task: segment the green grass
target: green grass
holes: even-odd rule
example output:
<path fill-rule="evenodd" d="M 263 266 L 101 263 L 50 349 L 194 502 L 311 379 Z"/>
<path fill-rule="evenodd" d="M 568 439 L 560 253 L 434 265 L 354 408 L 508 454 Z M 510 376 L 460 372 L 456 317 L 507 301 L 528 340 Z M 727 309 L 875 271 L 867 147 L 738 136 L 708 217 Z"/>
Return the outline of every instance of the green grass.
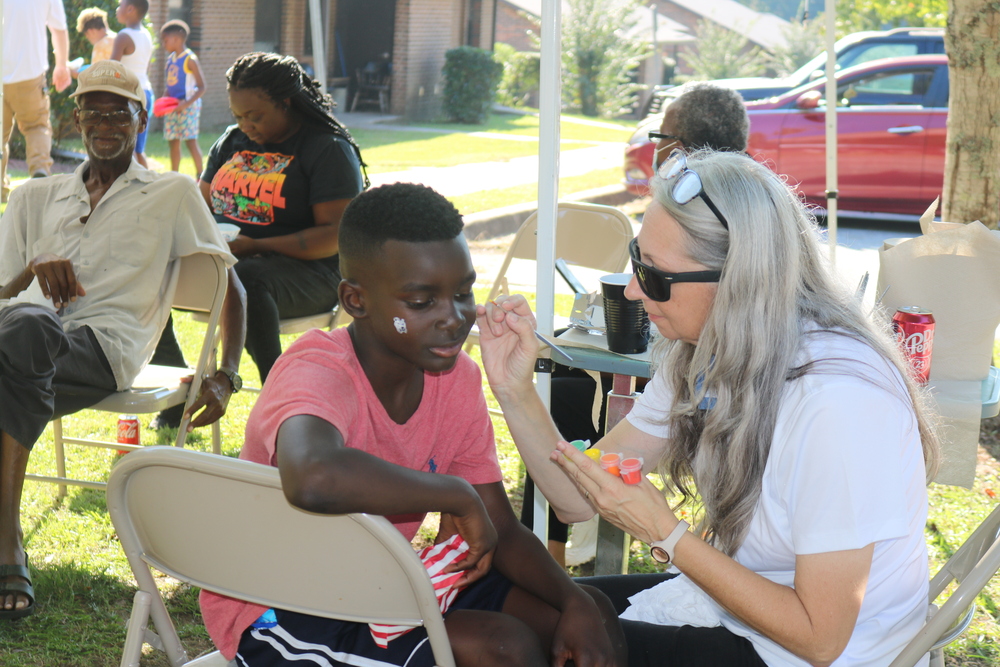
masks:
<path fill-rule="evenodd" d="M 502 189 L 486 190 L 448 198 L 463 215 L 499 208 L 514 203 L 530 202 L 537 199 L 538 187 L 536 182 Z M 584 175 L 560 178 L 559 185 L 559 197 L 622 182 L 622 172 L 620 168 L 593 171 Z"/>
<path fill-rule="evenodd" d="M 103 492 L 71 487 L 67 498 L 59 500 L 54 485 L 29 482 L 25 486 L 22 517 L 38 598 L 38 614 L 20 621 L 0 623 L 0 664 L 4 667 L 110 667 L 118 664 L 135 583 L 110 524 Z M 1000 466 L 981 467 L 972 490 L 932 485 L 926 535 L 934 573 L 996 504 L 991 494 L 1000 493 Z M 1000 616 L 1000 582 L 995 578 L 980 596 L 973 625 L 963 637 L 946 649 L 947 665 L 984 667 L 1000 661 Z M 163 576 L 158 581 L 180 635 L 192 656 L 212 648 L 199 618 L 196 590 Z M 520 512 L 524 469 L 502 417 L 493 418 L 504 484 L 515 510 Z M 222 423 L 223 453 L 236 457 L 241 444 L 243 427 L 256 396 L 245 391 L 235 396 Z M 116 458 L 108 449 L 70 448 L 70 472 L 91 479 L 105 480 Z M 114 439 L 117 415 L 85 410 L 65 420 L 66 432 Z M 201 334 L 201 326 L 184 314 L 174 316 L 179 339 L 190 360 Z M 51 428 L 47 430 L 33 452 L 28 466 L 32 472 L 52 471 Z M 650 559 L 644 545 L 634 542 L 629 553 L 629 572 L 657 572 L 660 566 Z M 189 437 L 189 448 L 210 451 L 210 434 L 203 428 Z M 259 385 L 256 368 L 245 355 L 240 370 L 249 385 Z M 142 444 L 170 444 L 173 432 L 159 436 L 143 428 Z M 147 646 L 142 665 L 167 666 L 165 656 Z M 419 545 L 432 539 L 436 522 L 432 516 L 414 541 Z M 569 295 L 556 295 L 556 311 L 565 314 L 572 305 Z M 590 574 L 593 567 L 586 565 L 569 570 L 574 575 Z M 484 390 L 490 407 L 498 406 L 484 379 Z M 983 423 L 1000 432 L 1000 418 Z M 476 290 L 478 300 L 485 298 L 485 286 Z M 144 428 L 153 415 L 139 416 Z M 282 341 L 286 347 L 295 337 L 290 335 Z M 474 347 L 472 357 L 479 361 L 479 349 Z"/>
<path fill-rule="evenodd" d="M 538 118 L 530 115 L 495 114 L 483 126 L 427 123 L 413 125 L 414 130 L 367 128 L 350 128 L 361 148 L 371 175 L 420 167 L 447 167 L 477 162 L 499 162 L 538 154 L 538 142 L 477 136 L 468 133 L 489 133 L 522 137 L 537 137 L 539 129 Z M 564 118 L 560 128 L 562 151 L 588 147 L 595 142 L 626 142 L 634 128 L 633 121 L 602 121 L 622 128 L 597 127 L 570 122 Z M 462 213 L 467 214 L 535 200 L 537 196 L 537 185 L 532 183 L 516 187 L 483 191 L 451 198 Z M 560 194 L 565 195 L 620 182 L 623 173 L 616 168 L 560 180 Z M 170 165 L 168 144 L 161 132 L 150 132 L 145 154 L 168 170 Z M 205 160 L 213 141 L 224 131 L 224 126 L 203 129 L 199 141 Z M 183 145 L 180 172 L 195 176 L 194 164 Z M 83 152 L 83 146 L 79 139 L 63 141 L 63 148 Z M 440 130 L 441 134 L 426 132 L 426 128 Z"/>

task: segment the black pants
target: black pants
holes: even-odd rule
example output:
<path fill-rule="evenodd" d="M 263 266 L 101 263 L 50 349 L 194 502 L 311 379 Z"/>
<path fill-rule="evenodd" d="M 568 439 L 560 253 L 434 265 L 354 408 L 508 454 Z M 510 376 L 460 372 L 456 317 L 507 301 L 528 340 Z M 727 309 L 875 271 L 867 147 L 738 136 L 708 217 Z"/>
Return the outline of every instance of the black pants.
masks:
<path fill-rule="evenodd" d="M 598 429 L 593 428 L 592 409 L 595 391 L 595 382 L 586 372 L 556 364 L 551 380 L 550 405 L 550 413 L 561 435 L 567 440 L 589 440 L 595 444 L 605 429 L 607 392 L 612 388 L 610 380 L 602 381 L 602 401 Z M 521 523 L 533 530 L 533 509 L 535 485 L 528 474 L 525 479 L 521 517 Z M 549 507 L 548 540 L 565 543 L 568 539 L 568 525 L 559 521 L 554 511 Z"/>
<path fill-rule="evenodd" d="M 766 667 L 748 639 L 738 636 L 723 627 L 705 628 L 690 626 L 664 626 L 628 620 L 621 620 L 628 648 L 629 667 Z M 634 574 L 576 578 L 575 583 L 593 586 L 607 595 L 620 615 L 629 605 L 628 598 L 677 575 L 657 573 L 653 574 Z"/>
<path fill-rule="evenodd" d="M 60 317 L 49 308 L 28 304 L 20 304 L 0 310 L 0 430 L 7 433 L 30 450 L 50 420 L 92 406 L 116 390 L 116 381 L 110 366 L 91 329 L 86 326 L 64 333 Z"/>
<path fill-rule="evenodd" d="M 234 267 L 246 291 L 247 313 L 246 349 L 256 364 L 263 383 L 282 351 L 279 335 L 280 319 L 309 316 L 329 311 L 338 303 L 338 287 L 341 279 L 336 257 L 322 260 L 300 260 L 280 255 L 267 255 L 241 259 Z M 172 320 L 169 320 L 156 349 L 152 362 L 159 365 L 185 366 L 183 355 L 172 330 Z"/>

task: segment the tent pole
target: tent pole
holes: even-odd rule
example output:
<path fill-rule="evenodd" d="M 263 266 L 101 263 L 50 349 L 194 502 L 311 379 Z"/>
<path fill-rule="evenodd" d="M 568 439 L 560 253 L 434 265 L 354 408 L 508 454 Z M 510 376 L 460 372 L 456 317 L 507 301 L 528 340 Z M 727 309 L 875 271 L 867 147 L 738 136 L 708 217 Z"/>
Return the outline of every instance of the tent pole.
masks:
<path fill-rule="evenodd" d="M 313 67 L 316 78 L 320 85 L 322 93 L 327 94 L 327 67 L 326 48 L 323 14 L 319 0 L 309 0 L 311 33 L 313 56 Z"/>
<path fill-rule="evenodd" d="M 826 198 L 828 237 L 831 263 L 835 265 L 836 261 L 838 193 L 838 170 L 837 95 L 835 40 L 836 0 L 825 0 L 827 62 L 826 67 L 826 90 Z"/>
<path fill-rule="evenodd" d="M 555 227 L 557 211 L 560 134 L 561 86 L 561 3 L 557 0 L 542 0 L 540 66 L 538 209 L 537 258 L 536 269 L 536 312 L 538 331 L 551 336 L 553 332 L 554 295 Z M 534 533 L 547 545 L 548 505 L 540 491 L 535 494 L 534 519 Z M 551 373 L 538 373 L 536 386 L 545 406 L 550 406 Z"/>

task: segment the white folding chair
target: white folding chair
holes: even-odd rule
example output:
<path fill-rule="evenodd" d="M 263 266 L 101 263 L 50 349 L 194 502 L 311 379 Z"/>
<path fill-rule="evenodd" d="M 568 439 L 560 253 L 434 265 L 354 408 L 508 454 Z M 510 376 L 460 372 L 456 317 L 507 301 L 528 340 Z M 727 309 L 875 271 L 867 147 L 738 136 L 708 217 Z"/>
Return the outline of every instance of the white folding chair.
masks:
<path fill-rule="evenodd" d="M 279 320 L 279 334 L 284 335 L 303 333 L 312 329 L 323 329 L 330 331 L 338 327 L 348 324 L 352 319 L 339 305 L 329 311 L 307 316 Z M 242 391 L 250 393 L 259 393 L 262 389 L 256 386 L 244 385 Z M 195 321 L 206 322 L 208 318 L 202 313 L 192 313 L 192 317 Z"/>
<path fill-rule="evenodd" d="M 617 208 L 589 203 L 559 202 L 557 211 L 555 256 L 569 264 L 613 273 L 624 271 L 628 260 L 628 244 L 634 236 L 630 219 Z M 536 248 L 538 224 L 536 211 L 528 217 L 516 233 L 486 299 L 491 301 L 506 288 L 507 273 L 513 260 L 537 260 Z M 466 349 L 478 343 L 479 337 L 478 329 L 474 328 L 469 337 Z"/>
<path fill-rule="evenodd" d="M 409 542 L 383 517 L 363 514 L 319 515 L 297 510 L 284 499 L 278 469 L 246 461 L 171 447 L 149 447 L 122 458 L 113 468 L 106 493 L 109 513 L 138 585 L 128 628 L 121 666 L 137 666 L 144 641 L 165 651 L 172 666 L 226 663 L 215 653 L 191 664 L 169 617 L 150 568 L 209 591 L 274 608 L 347 621 L 426 627 L 437 666 L 455 667 L 452 653 L 430 578 Z M 146 627 L 151 617 L 157 633 Z"/>
<path fill-rule="evenodd" d="M 967 629 L 973 618 L 977 596 L 1000 568 L 1000 506 L 998 506 L 976 529 L 930 581 L 928 621 L 892 663 L 889 667 L 913 667 L 927 652 L 931 654 L 930 667 L 944 667 L 943 647 L 955 640 Z M 954 580 L 958 585 L 939 610 L 933 603 Z"/>
<path fill-rule="evenodd" d="M 112 394 L 88 409 L 121 414 L 148 414 L 181 404 L 187 409 L 198 397 L 203 377 L 210 371 L 215 371 L 214 342 L 227 286 L 227 270 L 223 259 L 217 255 L 201 253 L 181 258 L 173 307 L 207 314 L 207 325 L 195 370 L 167 366 L 147 365 L 138 376 L 130 389 Z M 29 474 L 26 479 L 60 484 L 60 496 L 66 495 L 66 485 L 72 485 L 99 489 L 105 487 L 105 483 L 67 478 L 65 461 L 65 444 L 100 447 L 125 451 L 138 449 L 132 445 L 81 438 L 70 438 L 63 435 L 62 418 L 53 420 L 53 429 L 57 476 Z M 187 435 L 188 418 L 184 418 L 179 428 L 175 445 L 183 448 Z M 212 425 L 213 452 L 221 453 L 221 433 L 217 422 Z M 190 383 L 181 381 L 193 374 L 193 379 Z"/>

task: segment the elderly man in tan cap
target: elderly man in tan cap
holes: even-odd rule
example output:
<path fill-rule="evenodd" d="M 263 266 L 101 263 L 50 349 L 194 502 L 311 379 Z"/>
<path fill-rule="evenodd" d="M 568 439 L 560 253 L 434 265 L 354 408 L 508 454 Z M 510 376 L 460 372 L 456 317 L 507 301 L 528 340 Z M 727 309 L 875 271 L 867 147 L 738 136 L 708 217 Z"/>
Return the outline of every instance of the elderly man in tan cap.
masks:
<path fill-rule="evenodd" d="M 30 450 L 50 419 L 92 405 L 110 393 L 128 388 L 150 357 L 170 310 L 173 293 L 170 279 L 175 263 L 183 256 L 204 252 L 218 254 L 231 266 L 236 262 L 192 179 L 176 174 L 150 172 L 132 159 L 136 136 L 146 125 L 145 96 L 136 77 L 117 61 L 102 61 L 79 76 L 74 117 L 89 158 L 73 173 L 32 180 L 13 190 L 0 224 L 0 621 L 33 613 L 34 599 L 20 525 L 20 498 Z M 221 418 L 233 390 L 239 386 L 237 370 L 245 329 L 242 288 L 230 268 L 230 285 L 223 314 L 224 348 L 220 373 L 204 382 L 202 394 L 190 411 L 204 410 L 191 422 L 195 427 Z"/>

